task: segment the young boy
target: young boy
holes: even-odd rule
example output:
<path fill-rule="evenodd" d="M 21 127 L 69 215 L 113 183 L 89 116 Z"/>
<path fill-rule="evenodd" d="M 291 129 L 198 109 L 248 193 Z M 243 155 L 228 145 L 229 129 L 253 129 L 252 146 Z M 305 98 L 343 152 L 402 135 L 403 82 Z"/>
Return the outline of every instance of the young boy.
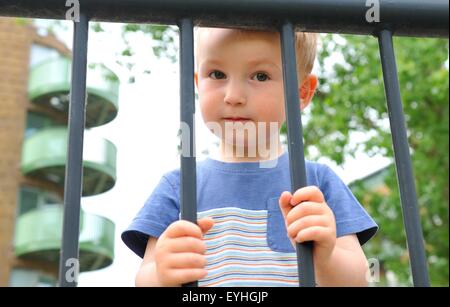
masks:
<path fill-rule="evenodd" d="M 122 236 L 123 242 L 144 259 L 135 280 L 137 286 L 177 286 L 199 279 L 199 286 L 298 286 L 298 280 L 295 242 L 315 241 L 313 251 L 316 279 L 318 286 L 366 286 L 367 260 L 360 246 L 375 234 L 377 227 L 346 186 L 328 166 L 310 162 L 306 162 L 307 186 L 292 193 L 286 192 L 291 188 L 288 152 L 276 141 L 274 167 L 261 167 L 260 161 L 273 162 L 273 156 L 268 157 L 266 153 L 274 138 L 278 141 L 280 129 L 285 120 L 283 78 L 279 33 L 248 31 L 233 29 L 202 29 L 198 31 L 195 81 L 197 85 L 201 112 L 205 123 L 215 123 L 225 134 L 214 131 L 220 138 L 220 156 L 217 160 L 209 158 L 197 164 L 198 225 L 179 220 L 180 204 L 179 200 L 180 188 L 179 169 L 165 174 L 145 205 Z M 317 79 L 311 72 L 315 58 L 317 39 L 315 34 L 297 33 L 297 40 L 299 88 L 302 110 L 310 103 L 317 85 Z M 244 124 L 257 127 L 251 133 L 238 135 Z M 278 129 L 269 131 L 258 123 L 276 123 Z M 237 135 L 227 134 L 231 128 Z"/>

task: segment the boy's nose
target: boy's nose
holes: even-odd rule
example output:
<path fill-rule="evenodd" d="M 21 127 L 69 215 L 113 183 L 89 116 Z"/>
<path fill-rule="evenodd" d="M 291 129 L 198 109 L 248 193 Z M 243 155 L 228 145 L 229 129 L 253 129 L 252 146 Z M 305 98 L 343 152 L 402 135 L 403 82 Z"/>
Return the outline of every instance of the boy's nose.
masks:
<path fill-rule="evenodd" d="M 233 105 L 240 104 L 245 104 L 247 101 L 245 89 L 243 85 L 241 84 L 235 84 L 238 82 L 230 82 L 226 90 L 225 97 L 224 99 L 225 103 Z"/>

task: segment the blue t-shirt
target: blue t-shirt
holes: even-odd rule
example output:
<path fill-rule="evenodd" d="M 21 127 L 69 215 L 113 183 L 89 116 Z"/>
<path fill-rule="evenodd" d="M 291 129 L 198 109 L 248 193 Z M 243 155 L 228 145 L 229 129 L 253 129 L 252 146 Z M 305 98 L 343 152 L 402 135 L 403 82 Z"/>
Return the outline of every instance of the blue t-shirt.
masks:
<path fill-rule="evenodd" d="M 199 281 L 199 286 L 298 286 L 298 281 L 296 253 L 287 235 L 284 219 L 280 210 L 278 201 L 282 191 L 291 191 L 291 186 L 288 151 L 278 158 L 275 168 L 262 168 L 258 162 L 227 163 L 209 158 L 197 163 L 197 200 L 198 218 L 211 217 L 215 220 L 214 227 L 203 237 L 207 247 L 206 255 L 208 276 Z M 337 237 L 356 233 L 361 245 L 368 241 L 377 231 L 377 225 L 355 198 L 349 189 L 335 173 L 328 166 L 306 161 L 307 186 L 314 185 L 320 188 L 328 205 L 334 212 L 337 228 Z M 159 237 L 171 223 L 179 220 L 180 206 L 180 172 L 178 169 L 165 174 L 143 207 L 122 236 L 124 243 L 138 255 L 143 257 L 149 236 Z"/>

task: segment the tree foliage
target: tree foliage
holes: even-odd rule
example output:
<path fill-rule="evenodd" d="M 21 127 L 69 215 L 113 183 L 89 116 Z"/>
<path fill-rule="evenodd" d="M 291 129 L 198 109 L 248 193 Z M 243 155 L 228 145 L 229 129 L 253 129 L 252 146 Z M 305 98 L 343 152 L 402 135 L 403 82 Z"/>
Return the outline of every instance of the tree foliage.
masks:
<path fill-rule="evenodd" d="M 405 116 L 407 125 L 420 212 L 432 285 L 448 285 L 448 269 L 449 243 L 448 228 L 449 185 L 448 178 L 449 123 L 448 74 L 448 40 L 433 39 L 396 38 L 394 41 Z M 327 157 L 341 165 L 349 156 L 353 156 L 357 150 L 362 150 L 371 156 L 380 155 L 393 158 L 393 151 L 378 48 L 378 41 L 373 37 L 350 36 L 329 36 L 323 36 L 323 44 L 319 53 L 320 71 L 320 90 L 309 110 L 307 125 L 305 124 L 305 147 L 309 158 Z M 411 277 L 395 169 L 391 166 L 384 177 L 384 184 L 390 191 L 383 194 L 363 186 L 362 181 L 353 191 L 380 226 L 379 234 L 365 247 L 367 257 L 379 259 L 382 267 L 382 271 L 402 285 L 411 285 Z M 366 135 L 362 142 L 355 142 L 351 139 L 357 133 Z M 335 60 L 337 55 L 342 55 L 341 59 Z M 384 284 L 389 282 L 384 278 Z"/>

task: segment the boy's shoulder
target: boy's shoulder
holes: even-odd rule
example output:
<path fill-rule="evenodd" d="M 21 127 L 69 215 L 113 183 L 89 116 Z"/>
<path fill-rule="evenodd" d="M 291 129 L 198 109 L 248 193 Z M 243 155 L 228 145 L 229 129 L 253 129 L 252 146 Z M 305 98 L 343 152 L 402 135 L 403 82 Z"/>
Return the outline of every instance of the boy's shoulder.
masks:
<path fill-rule="evenodd" d="M 305 160 L 305 164 L 307 169 L 322 170 L 326 168 L 330 168 L 327 165 L 319 162 L 309 160 Z"/>
<path fill-rule="evenodd" d="M 180 183 L 180 179 L 181 169 L 180 167 L 176 167 L 169 170 L 162 174 L 162 180 L 165 180 L 175 187 L 178 187 Z M 200 160 L 202 161 L 197 161 L 196 166 L 196 173 L 198 174 L 202 172 L 205 161 L 206 160 Z"/>
<path fill-rule="evenodd" d="M 307 160 L 305 160 L 306 167 L 307 173 L 308 171 L 317 173 L 318 175 L 325 176 L 329 174 L 330 173 L 334 173 L 330 166 L 329 166 L 326 164 L 319 162 Z"/>

